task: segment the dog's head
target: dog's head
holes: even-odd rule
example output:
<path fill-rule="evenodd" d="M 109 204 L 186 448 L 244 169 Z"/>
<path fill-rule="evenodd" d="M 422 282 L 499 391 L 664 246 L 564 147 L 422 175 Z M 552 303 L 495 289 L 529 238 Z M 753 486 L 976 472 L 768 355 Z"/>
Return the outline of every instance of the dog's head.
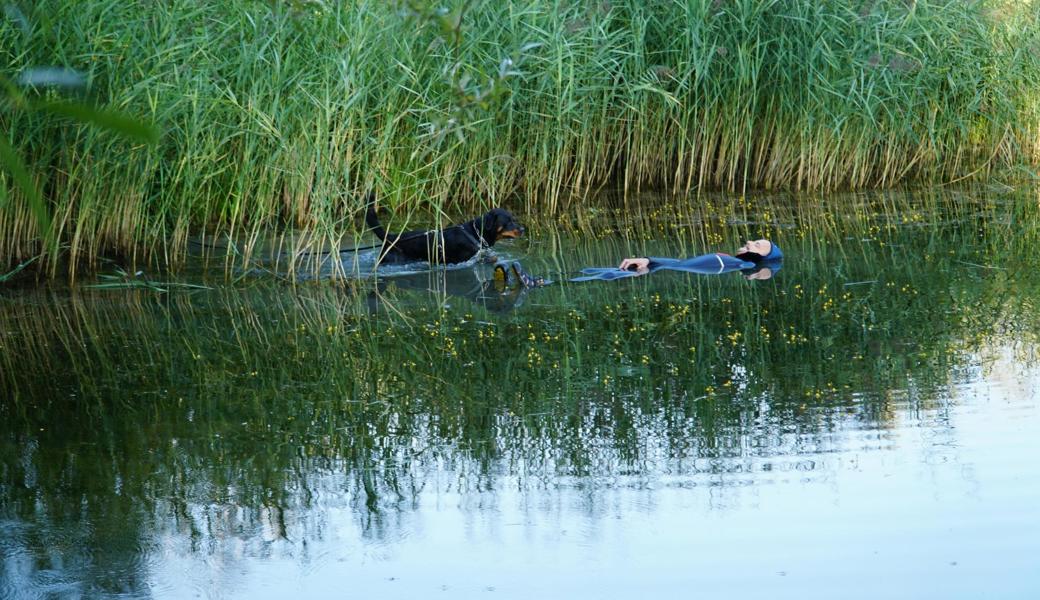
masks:
<path fill-rule="evenodd" d="M 520 237 L 524 232 L 524 228 L 516 221 L 511 213 L 501 208 L 495 208 L 480 218 L 480 228 L 482 236 L 487 243 L 492 245 L 498 240 L 504 238 L 509 238 L 514 239 Z"/>

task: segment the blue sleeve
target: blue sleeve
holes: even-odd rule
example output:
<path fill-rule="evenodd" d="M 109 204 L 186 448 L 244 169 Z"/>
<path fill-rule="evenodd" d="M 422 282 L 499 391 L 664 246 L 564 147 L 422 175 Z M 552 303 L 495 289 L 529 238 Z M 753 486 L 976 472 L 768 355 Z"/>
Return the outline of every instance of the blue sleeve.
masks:
<path fill-rule="evenodd" d="M 754 263 L 746 261 L 725 254 L 712 253 L 684 259 L 650 257 L 649 267 L 651 271 L 662 269 L 689 272 L 701 274 L 716 274 L 755 267 Z"/>
<path fill-rule="evenodd" d="M 648 257 L 649 261 L 650 261 L 648 266 L 651 270 L 661 268 L 668 268 L 676 265 L 682 262 L 682 259 L 672 258 Z"/>
<path fill-rule="evenodd" d="M 754 263 L 744 261 L 728 255 L 718 254 L 708 254 L 685 259 L 650 257 L 649 268 L 651 272 L 659 270 L 670 270 L 709 275 L 713 275 L 755 267 Z M 569 280 L 574 282 L 621 279 L 640 275 L 635 271 L 622 270 L 615 267 L 606 268 L 586 268 L 581 271 L 583 275 Z"/>

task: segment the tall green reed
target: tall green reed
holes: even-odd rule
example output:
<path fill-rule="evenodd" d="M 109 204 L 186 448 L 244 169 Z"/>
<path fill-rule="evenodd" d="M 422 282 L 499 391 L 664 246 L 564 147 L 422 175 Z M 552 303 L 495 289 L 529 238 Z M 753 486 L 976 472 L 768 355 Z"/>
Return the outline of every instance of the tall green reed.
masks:
<path fill-rule="evenodd" d="M 657 185 L 681 193 L 704 190 L 860 188 L 980 177 L 1037 159 L 1040 40 L 1035 3 L 847 0 L 832 3 L 729 0 L 575 2 L 540 0 L 445 2 L 446 13 L 426 2 L 261 3 L 200 3 L 178 0 L 147 8 L 106 0 L 86 4 L 47 0 L 22 8 L 31 29 L 27 34 L 7 20 L 0 25 L 4 70 L 13 72 L 40 64 L 64 64 L 83 72 L 112 107 L 156 121 L 164 131 L 159 146 L 133 145 L 82 127 L 61 127 L 37 115 L 2 113 L 0 122 L 21 155 L 26 156 L 55 217 L 53 234 L 66 245 L 70 268 L 106 252 L 173 263 L 183 257 L 189 236 L 201 232 L 234 238 L 245 261 L 269 232 L 297 228 L 306 234 L 284 242 L 286 248 L 335 248 L 361 241 L 361 197 L 374 187 L 391 210 L 388 226 L 441 225 L 455 215 L 501 204 L 536 215 L 552 215 L 609 182 L 633 189 Z M 18 192 L 3 182 L 11 199 L 0 211 L 0 263 L 13 263 L 41 252 L 41 237 Z"/>

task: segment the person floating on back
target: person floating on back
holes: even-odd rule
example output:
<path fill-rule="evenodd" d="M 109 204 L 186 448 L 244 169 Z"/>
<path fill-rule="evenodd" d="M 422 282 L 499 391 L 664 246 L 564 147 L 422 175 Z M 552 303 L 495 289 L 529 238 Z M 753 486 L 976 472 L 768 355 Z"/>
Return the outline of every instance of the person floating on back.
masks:
<path fill-rule="evenodd" d="M 783 254 L 777 245 L 765 239 L 748 241 L 732 255 L 721 253 L 711 253 L 684 259 L 648 257 L 624 259 L 617 268 L 587 268 L 582 270 L 582 276 L 569 280 L 575 282 L 597 280 L 609 280 L 643 275 L 659 270 L 673 270 L 708 275 L 714 275 L 736 271 L 741 271 L 747 279 L 763 280 L 771 278 L 782 266 Z"/>

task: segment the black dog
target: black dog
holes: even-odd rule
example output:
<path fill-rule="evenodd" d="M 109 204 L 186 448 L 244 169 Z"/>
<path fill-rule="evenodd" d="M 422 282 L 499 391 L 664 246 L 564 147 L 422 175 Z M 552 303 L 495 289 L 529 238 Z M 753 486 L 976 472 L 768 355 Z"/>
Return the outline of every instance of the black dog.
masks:
<path fill-rule="evenodd" d="M 445 264 L 465 262 L 473 257 L 482 249 L 489 248 L 502 238 L 516 238 L 524 234 L 524 229 L 507 210 L 495 208 L 484 215 L 467 222 L 440 230 L 420 230 L 390 233 L 381 226 L 374 209 L 375 193 L 369 193 L 367 200 L 366 223 L 381 241 L 380 260 L 393 262 L 416 261 Z"/>

